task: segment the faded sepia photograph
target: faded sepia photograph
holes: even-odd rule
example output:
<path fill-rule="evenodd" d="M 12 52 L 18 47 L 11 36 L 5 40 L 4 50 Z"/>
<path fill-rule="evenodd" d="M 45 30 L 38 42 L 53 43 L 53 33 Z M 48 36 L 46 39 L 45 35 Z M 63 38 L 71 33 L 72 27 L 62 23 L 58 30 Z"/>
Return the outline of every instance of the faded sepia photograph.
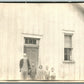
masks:
<path fill-rule="evenodd" d="M 64 81 L 68 81 L 66 80 L 75 81 L 79 81 L 84 80 L 84 3 L 0 3 L 0 81 L 11 80 L 17 80 L 32 81 L 36 80 L 41 81 L 39 80 L 45 81 L 43 80 L 50 81 L 57 81 L 55 80 Z"/>

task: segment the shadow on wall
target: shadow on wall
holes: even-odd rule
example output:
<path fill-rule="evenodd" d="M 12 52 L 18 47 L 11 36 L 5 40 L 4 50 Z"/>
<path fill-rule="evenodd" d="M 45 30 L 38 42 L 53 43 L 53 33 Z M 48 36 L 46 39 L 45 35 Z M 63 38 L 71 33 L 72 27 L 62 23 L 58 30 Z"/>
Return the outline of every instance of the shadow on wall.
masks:
<path fill-rule="evenodd" d="M 80 19 L 82 19 L 84 22 L 84 6 L 83 8 L 84 4 L 83 3 L 79 4 L 80 3 L 72 3 L 73 8 L 76 9 L 79 15 Z"/>

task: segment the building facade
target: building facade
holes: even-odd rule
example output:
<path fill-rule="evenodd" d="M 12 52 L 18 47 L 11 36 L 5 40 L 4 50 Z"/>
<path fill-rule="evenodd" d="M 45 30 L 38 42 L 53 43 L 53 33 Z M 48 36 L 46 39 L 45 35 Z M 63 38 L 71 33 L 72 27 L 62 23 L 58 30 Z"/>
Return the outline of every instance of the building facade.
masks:
<path fill-rule="evenodd" d="M 71 4 L 65 3 L 66 4 L 60 3 L 45 3 L 47 4 L 41 3 L 0 3 L 0 59 L 0 80 L 21 80 L 19 65 L 19 62 L 22 57 L 23 57 L 23 53 L 27 53 L 28 57 L 29 55 L 30 63 L 35 63 L 36 70 L 38 66 L 39 65 L 43 65 L 43 69 L 45 70 L 45 67 L 48 66 L 51 71 L 52 66 L 53 67 L 54 67 L 56 75 L 56 80 L 84 80 L 84 58 L 83 60 L 84 54 L 84 29 L 84 25 L 82 15 L 82 13 L 78 13 L 80 12 L 74 8 L 75 4 Z"/>

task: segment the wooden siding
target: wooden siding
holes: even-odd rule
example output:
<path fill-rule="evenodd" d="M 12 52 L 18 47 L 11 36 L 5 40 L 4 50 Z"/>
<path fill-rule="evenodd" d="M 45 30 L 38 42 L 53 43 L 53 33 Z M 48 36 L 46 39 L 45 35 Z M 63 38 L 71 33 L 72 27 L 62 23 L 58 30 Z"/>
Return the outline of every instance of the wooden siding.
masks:
<path fill-rule="evenodd" d="M 39 64 L 43 64 L 45 70 L 45 66 L 48 65 L 51 70 L 51 67 L 54 67 L 56 72 L 56 79 L 59 80 L 84 80 L 84 58 L 83 60 L 84 54 L 84 31 L 84 24 L 82 20 L 80 18 L 78 11 L 73 8 L 72 4 L 59 4 L 55 3 L 51 4 L 46 4 L 40 3 L 36 4 L 22 3 L 0 3 L 0 73 L 0 80 L 19 80 L 20 78 L 19 66 L 19 62 L 22 57 L 23 53 L 23 40 L 22 33 L 31 34 L 42 35 L 42 38 L 40 39 L 39 50 Z M 73 31 L 73 55 L 72 57 L 75 63 L 63 63 L 64 51 L 64 34 L 63 32 L 64 30 Z"/>

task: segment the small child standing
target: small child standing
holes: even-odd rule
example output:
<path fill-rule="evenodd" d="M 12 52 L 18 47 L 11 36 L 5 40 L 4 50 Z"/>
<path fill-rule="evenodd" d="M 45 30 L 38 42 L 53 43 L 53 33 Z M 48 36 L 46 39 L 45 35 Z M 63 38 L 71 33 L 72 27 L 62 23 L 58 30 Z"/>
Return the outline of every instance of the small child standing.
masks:
<path fill-rule="evenodd" d="M 51 71 L 50 75 L 51 79 L 52 80 L 56 80 L 56 74 L 54 68 L 52 66 Z"/>
<path fill-rule="evenodd" d="M 45 80 L 49 80 L 50 78 L 50 72 L 48 66 L 46 66 L 45 76 Z"/>
<path fill-rule="evenodd" d="M 32 62 L 31 69 L 32 67 L 30 75 L 31 79 L 31 80 L 35 80 L 36 72 L 35 64 L 33 63 Z"/>
<path fill-rule="evenodd" d="M 43 66 L 41 64 L 38 69 L 36 79 L 39 80 L 44 80 L 45 79 L 44 76 L 45 78 L 44 73 Z"/>

